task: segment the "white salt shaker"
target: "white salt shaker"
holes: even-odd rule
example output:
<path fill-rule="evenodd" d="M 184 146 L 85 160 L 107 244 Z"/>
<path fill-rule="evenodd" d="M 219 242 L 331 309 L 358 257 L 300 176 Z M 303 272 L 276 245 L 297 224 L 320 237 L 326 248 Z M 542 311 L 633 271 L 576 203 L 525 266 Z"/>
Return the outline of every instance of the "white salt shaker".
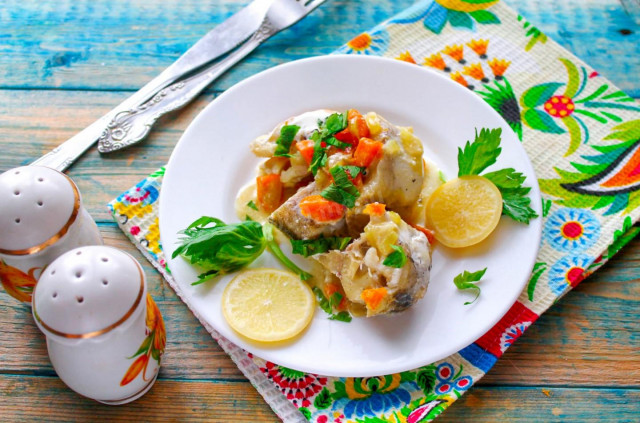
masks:
<path fill-rule="evenodd" d="M 146 278 L 140 264 L 130 255 L 112 247 L 104 246 L 88 246 L 75 249 L 64 254 L 50 264 L 40 278 L 34 292 L 32 311 L 37 324 L 46 337 L 49 356 L 55 370 L 64 383 L 79 394 L 109 405 L 124 404 L 135 400 L 148 391 L 156 380 L 166 341 L 166 335 L 163 319 L 151 296 L 147 294 Z"/>
<path fill-rule="evenodd" d="M 102 240 L 96 224 L 83 206 L 81 196 L 75 183 L 66 175 L 50 168 L 38 166 L 26 166 L 9 170 L 0 175 L 0 280 L 6 292 L 23 302 L 30 304 L 33 289 L 40 274 L 46 266 L 66 251 L 84 245 L 102 245 Z"/>

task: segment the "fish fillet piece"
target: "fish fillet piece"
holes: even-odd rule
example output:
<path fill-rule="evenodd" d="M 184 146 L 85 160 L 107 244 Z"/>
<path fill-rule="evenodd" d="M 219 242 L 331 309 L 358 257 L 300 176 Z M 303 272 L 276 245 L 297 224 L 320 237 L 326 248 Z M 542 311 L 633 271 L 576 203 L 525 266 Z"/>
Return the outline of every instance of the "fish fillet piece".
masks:
<path fill-rule="evenodd" d="M 377 315 L 401 312 L 412 306 L 425 295 L 429 283 L 431 266 L 431 251 L 429 242 L 424 234 L 410 226 L 394 212 L 386 212 L 384 216 L 372 217 L 371 221 L 365 228 L 363 233 L 343 251 L 334 250 L 313 256 L 318 262 L 339 279 L 348 300 L 353 303 L 365 305 L 362 292 L 369 289 L 386 288 L 386 294 L 380 303 L 374 308 L 367 306 L 367 317 Z M 408 261 L 400 268 L 389 267 L 383 264 L 384 259 L 392 250 L 391 245 L 399 246 L 405 253 Z"/>
<path fill-rule="evenodd" d="M 347 231 L 345 218 L 336 221 L 324 222 L 318 222 L 303 215 L 300 210 L 300 202 L 306 197 L 312 195 L 318 195 L 322 191 L 317 185 L 315 181 L 300 189 L 269 216 L 268 220 L 275 226 L 289 237 L 296 240 L 302 240 L 315 239 L 321 236 L 345 236 Z"/>

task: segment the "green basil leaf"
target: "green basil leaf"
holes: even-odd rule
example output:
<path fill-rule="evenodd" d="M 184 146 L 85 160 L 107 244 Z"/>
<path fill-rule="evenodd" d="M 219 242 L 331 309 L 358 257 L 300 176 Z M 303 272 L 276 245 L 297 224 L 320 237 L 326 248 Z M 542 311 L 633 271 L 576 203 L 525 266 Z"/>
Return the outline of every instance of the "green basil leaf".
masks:
<path fill-rule="evenodd" d="M 392 248 L 394 251 L 389 254 L 383 262 L 383 265 L 390 267 L 397 268 L 401 268 L 405 265 L 407 261 L 407 257 L 402 247 L 393 244 Z"/>
<path fill-rule="evenodd" d="M 280 129 L 280 134 L 276 142 L 277 146 L 275 151 L 274 156 L 286 157 L 290 156 L 289 152 L 293 141 L 300 128 L 299 126 L 295 125 L 285 125 Z"/>
<path fill-rule="evenodd" d="M 312 240 L 297 240 L 291 239 L 292 249 L 292 253 L 301 255 L 305 257 L 326 252 L 330 250 L 343 250 L 352 239 L 349 237 L 322 237 Z"/>

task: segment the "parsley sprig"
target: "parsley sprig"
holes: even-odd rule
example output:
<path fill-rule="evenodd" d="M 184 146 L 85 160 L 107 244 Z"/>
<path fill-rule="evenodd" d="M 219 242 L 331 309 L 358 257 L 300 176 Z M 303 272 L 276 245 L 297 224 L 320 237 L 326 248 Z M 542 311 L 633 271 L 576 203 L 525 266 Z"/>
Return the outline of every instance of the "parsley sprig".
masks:
<path fill-rule="evenodd" d="M 359 174 L 364 172 L 364 168 L 353 166 L 335 166 L 330 169 L 334 182 L 321 192 L 321 196 L 328 200 L 335 202 L 350 208 L 354 207 L 356 201 L 360 195 L 358 188 L 352 183 L 350 178 L 356 178 Z"/>
<path fill-rule="evenodd" d="M 495 163 L 502 150 L 500 146 L 502 128 L 490 129 L 482 128 L 478 134 L 477 130 L 473 143 L 467 141 L 463 149 L 458 148 L 458 176 L 475 175 L 481 175 L 492 181 L 501 192 L 503 201 L 503 214 L 519 222 L 528 224 L 531 219 L 538 217 L 537 213 L 530 207 L 531 199 L 526 196 L 532 188 L 522 186 L 527 177 L 511 168 L 502 169 L 497 171 L 481 174 L 486 168 Z"/>
<path fill-rule="evenodd" d="M 407 261 L 407 257 L 402 247 L 395 245 L 390 246 L 394 251 L 389 254 L 383 261 L 383 265 L 390 267 L 397 268 L 401 268 L 405 265 Z"/>
<path fill-rule="evenodd" d="M 328 300 L 321 289 L 317 287 L 313 287 L 312 290 L 316 296 L 318 303 L 320 307 L 325 313 L 329 314 L 329 320 L 335 320 L 345 322 L 350 322 L 352 319 L 351 315 L 346 311 L 342 311 L 334 314 L 334 309 L 339 305 L 343 297 L 339 292 L 335 292 Z"/>
<path fill-rule="evenodd" d="M 345 129 L 348 123 L 347 116 L 347 112 L 342 113 L 335 113 L 329 116 L 323 121 L 318 121 L 318 130 L 314 131 L 310 138 L 314 143 L 314 151 L 309 169 L 315 176 L 317 171 L 326 164 L 328 159 L 327 154 L 327 145 L 332 145 L 341 148 L 347 148 L 349 144 L 341 142 L 334 137 L 335 134 Z"/>
<path fill-rule="evenodd" d="M 276 142 L 277 146 L 273 156 L 286 157 L 291 157 L 290 151 L 291 145 L 294 139 L 300 128 L 299 126 L 295 125 L 285 125 L 280 129 L 280 134 Z"/>
<path fill-rule="evenodd" d="M 302 270 L 283 253 L 273 236 L 273 226 L 268 223 L 262 224 L 249 219 L 241 223 L 227 224 L 221 220 L 213 217 L 203 216 L 195 221 L 181 232 L 180 244 L 173 253 L 172 258 L 181 255 L 191 263 L 200 266 L 204 271 L 192 285 L 200 284 L 212 278 L 238 270 L 249 265 L 261 255 L 266 247 L 285 266 L 305 281 L 310 279 L 312 275 Z"/>
<path fill-rule="evenodd" d="M 351 240 L 351 237 L 321 237 L 313 240 L 297 240 L 291 239 L 292 249 L 292 253 L 301 255 L 305 257 L 326 252 L 330 250 L 344 250 Z"/>
<path fill-rule="evenodd" d="M 479 282 L 486 272 L 488 268 L 484 268 L 484 269 L 474 272 L 465 271 L 454 278 L 454 283 L 457 289 L 461 290 L 465 290 L 469 289 L 474 291 L 476 295 L 473 301 L 465 302 L 464 305 L 469 305 L 476 301 L 480 294 L 481 290 L 476 283 Z"/>

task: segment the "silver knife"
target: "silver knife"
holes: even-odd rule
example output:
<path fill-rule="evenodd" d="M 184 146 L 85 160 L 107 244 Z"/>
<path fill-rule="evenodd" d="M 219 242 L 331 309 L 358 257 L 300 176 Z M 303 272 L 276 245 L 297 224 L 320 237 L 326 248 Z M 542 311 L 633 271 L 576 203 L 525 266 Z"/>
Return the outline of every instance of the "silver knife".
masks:
<path fill-rule="evenodd" d="M 209 84 L 189 84 L 189 76 L 196 73 L 216 59 L 238 46 L 256 32 L 262 23 L 273 0 L 256 0 L 236 13 L 209 32 L 159 75 L 116 107 L 86 128 L 65 142 L 30 164 L 50 167 L 61 171 L 65 170 L 80 156 L 98 140 L 99 151 L 104 153 L 118 150 L 139 141 L 147 135 L 153 124 L 162 113 L 150 106 L 159 104 L 177 91 L 188 89 L 190 95 L 182 96 L 180 101 L 169 105 L 173 110 L 184 105 Z"/>

